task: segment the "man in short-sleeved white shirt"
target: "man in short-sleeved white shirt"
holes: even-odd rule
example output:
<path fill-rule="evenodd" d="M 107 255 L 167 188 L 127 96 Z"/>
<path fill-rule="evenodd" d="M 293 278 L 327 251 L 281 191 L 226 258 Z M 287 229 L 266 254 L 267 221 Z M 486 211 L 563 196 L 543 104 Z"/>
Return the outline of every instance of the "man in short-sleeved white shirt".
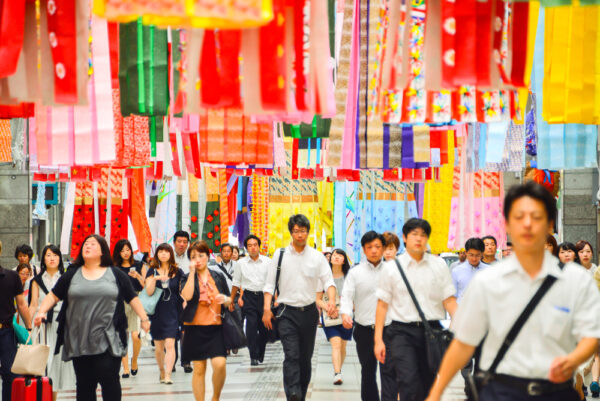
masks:
<path fill-rule="evenodd" d="M 278 329 L 284 351 L 283 376 L 284 388 L 287 399 L 298 401 L 305 400 L 311 377 L 311 361 L 314 350 L 316 331 L 319 316 L 316 305 L 316 292 L 326 291 L 329 299 L 326 311 L 331 318 L 337 318 L 336 297 L 336 289 L 330 265 L 323 254 L 307 245 L 310 223 L 306 216 L 299 214 L 291 216 L 287 225 L 292 237 L 292 243 L 284 250 L 279 281 L 279 295 L 276 301 L 279 305 L 277 313 Z M 263 322 L 268 329 L 272 328 L 273 315 L 270 306 L 275 287 L 277 267 L 281 250 L 277 250 L 269 267 L 264 292 L 264 305 Z"/>
<path fill-rule="evenodd" d="M 391 364 L 391 368 L 382 370 L 382 401 L 396 401 L 399 395 L 401 400 L 414 401 L 423 400 L 433 382 L 434 378 L 427 367 L 425 344 L 425 331 L 420 317 L 394 260 L 385 263 L 384 269 L 378 279 L 376 294 L 378 301 L 375 328 L 375 354 L 380 363 Z M 441 327 L 439 320 L 445 319 L 447 310 L 452 316 L 456 308 L 455 288 L 447 264 L 439 257 L 426 253 L 428 239 L 432 229 L 427 220 L 412 218 L 407 221 L 403 228 L 403 239 L 406 245 L 406 252 L 398 258 L 423 312 L 433 327 Z M 392 323 L 384 329 L 386 316 L 391 317 Z"/>
<path fill-rule="evenodd" d="M 508 190 L 504 204 L 507 231 L 513 242 L 514 254 L 475 276 L 467 289 L 454 321 L 455 338 L 447 351 L 439 371 L 439 377 L 431 391 L 428 401 L 438 401 L 445 387 L 455 374 L 471 357 L 476 347 L 484 339 L 480 360 L 481 369 L 488 371 L 513 325 L 548 276 L 553 278 L 553 284 L 539 302 L 500 362 L 479 395 L 481 401 L 537 400 L 552 401 L 575 401 L 580 399 L 573 389 L 573 375 L 578 366 L 588 361 L 597 348 L 600 335 L 600 296 L 591 277 L 575 263 L 567 263 L 562 270 L 557 259 L 544 249 L 546 238 L 553 225 L 557 215 L 555 199 L 544 187 L 532 181 Z"/>
<path fill-rule="evenodd" d="M 250 234 L 244 241 L 244 246 L 248 252 L 248 256 L 239 260 L 233 275 L 232 290 L 231 296 L 234 300 L 239 290 L 243 290 L 243 294 L 237 302 L 242 309 L 242 313 L 246 322 L 246 334 L 248 341 L 248 347 L 252 366 L 256 366 L 263 362 L 267 338 L 266 328 L 262 323 L 262 316 L 264 308 L 264 298 L 263 289 L 265 285 L 268 268 L 271 263 L 271 259 L 266 256 L 260 254 L 261 241 L 256 235 Z M 233 311 L 233 302 L 230 306 L 230 311 Z"/>

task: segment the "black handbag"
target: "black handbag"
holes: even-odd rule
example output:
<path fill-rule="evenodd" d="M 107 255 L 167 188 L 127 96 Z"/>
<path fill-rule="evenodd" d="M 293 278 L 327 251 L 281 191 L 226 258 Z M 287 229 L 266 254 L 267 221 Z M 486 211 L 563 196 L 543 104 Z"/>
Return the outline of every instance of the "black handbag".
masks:
<path fill-rule="evenodd" d="M 241 320 L 235 312 L 230 312 L 227 308 L 223 308 L 222 320 L 224 341 L 225 348 L 228 350 L 233 349 L 240 349 L 247 346 L 248 342 L 243 330 L 243 324 Z"/>
<path fill-rule="evenodd" d="M 431 373 L 436 375 L 441 364 L 442 359 L 449 345 L 453 338 L 453 334 L 449 330 L 440 328 L 432 328 L 425 316 L 421 308 L 399 261 L 395 259 L 396 264 L 413 302 L 423 323 L 425 330 L 426 349 L 428 366 Z"/>
<path fill-rule="evenodd" d="M 271 301 L 271 311 L 273 315 L 272 324 L 272 330 L 267 329 L 267 343 L 273 343 L 281 339 L 278 331 L 278 327 L 277 317 L 279 309 L 279 305 L 275 307 L 275 299 L 279 292 L 279 282 L 281 270 L 281 266 L 285 248 L 281 248 L 280 251 L 277 268 L 275 287 Z"/>

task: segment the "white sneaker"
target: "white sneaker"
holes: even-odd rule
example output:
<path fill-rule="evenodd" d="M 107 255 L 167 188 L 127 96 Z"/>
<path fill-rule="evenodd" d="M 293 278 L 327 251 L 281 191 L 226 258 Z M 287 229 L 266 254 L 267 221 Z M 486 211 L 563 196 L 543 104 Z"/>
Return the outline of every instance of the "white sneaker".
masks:
<path fill-rule="evenodd" d="M 334 385 L 341 385 L 343 382 L 342 378 L 342 374 L 340 373 L 336 373 L 334 376 Z"/>

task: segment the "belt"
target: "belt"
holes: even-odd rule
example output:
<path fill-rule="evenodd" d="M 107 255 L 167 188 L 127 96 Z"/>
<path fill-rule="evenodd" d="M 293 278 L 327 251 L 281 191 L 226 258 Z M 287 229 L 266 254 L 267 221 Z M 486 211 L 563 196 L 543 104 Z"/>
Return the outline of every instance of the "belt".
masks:
<path fill-rule="evenodd" d="M 263 295 L 263 291 L 258 291 L 244 290 L 244 294 L 248 293 L 254 295 Z"/>
<path fill-rule="evenodd" d="M 308 305 L 299 307 L 293 306 L 292 306 L 285 304 L 285 308 L 288 309 L 298 311 L 306 311 L 317 308 L 316 307 L 316 303 L 313 303 Z"/>
<path fill-rule="evenodd" d="M 566 390 L 574 388 L 572 381 L 568 381 L 561 383 L 553 383 L 547 380 L 539 379 L 530 379 L 501 374 L 497 374 L 490 377 L 490 381 L 494 381 L 519 390 L 531 396 L 539 396 Z"/>
<path fill-rule="evenodd" d="M 7 323 L 0 323 L 0 329 L 13 328 L 13 323 L 11 322 Z"/>
<path fill-rule="evenodd" d="M 362 325 L 354 321 L 354 325 L 358 327 L 361 327 L 367 329 L 374 330 L 375 326 L 375 324 L 369 325 Z"/>
<path fill-rule="evenodd" d="M 392 325 L 413 327 L 417 327 L 419 328 L 424 327 L 424 325 L 423 321 L 407 322 L 392 321 Z M 428 323 L 431 327 L 437 328 L 440 326 L 440 322 L 437 320 L 429 320 Z"/>

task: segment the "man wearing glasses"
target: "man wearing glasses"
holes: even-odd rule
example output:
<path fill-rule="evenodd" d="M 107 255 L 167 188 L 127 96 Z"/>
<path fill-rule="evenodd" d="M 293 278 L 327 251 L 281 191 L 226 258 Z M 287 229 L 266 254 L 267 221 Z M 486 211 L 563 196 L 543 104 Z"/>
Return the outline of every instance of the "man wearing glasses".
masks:
<path fill-rule="evenodd" d="M 307 241 L 310 229 L 310 222 L 306 216 L 299 214 L 289 217 L 288 228 L 292 237 L 292 242 L 288 247 L 276 251 L 268 270 L 264 293 L 264 307 L 263 322 L 268 329 L 272 330 L 272 319 L 276 318 L 278 322 L 278 329 L 284 351 L 283 379 L 287 401 L 304 401 L 311 378 L 311 361 L 314 349 L 317 325 L 319 316 L 315 302 L 317 292 L 327 291 L 329 301 L 326 311 L 331 318 L 338 318 L 335 302 L 336 290 L 330 266 L 323 254 L 307 245 Z M 281 252 L 284 252 L 281 261 L 281 270 L 279 279 L 277 303 L 279 304 L 275 318 L 270 307 L 276 284 L 277 269 Z M 325 284 L 320 288 L 320 282 Z"/>

